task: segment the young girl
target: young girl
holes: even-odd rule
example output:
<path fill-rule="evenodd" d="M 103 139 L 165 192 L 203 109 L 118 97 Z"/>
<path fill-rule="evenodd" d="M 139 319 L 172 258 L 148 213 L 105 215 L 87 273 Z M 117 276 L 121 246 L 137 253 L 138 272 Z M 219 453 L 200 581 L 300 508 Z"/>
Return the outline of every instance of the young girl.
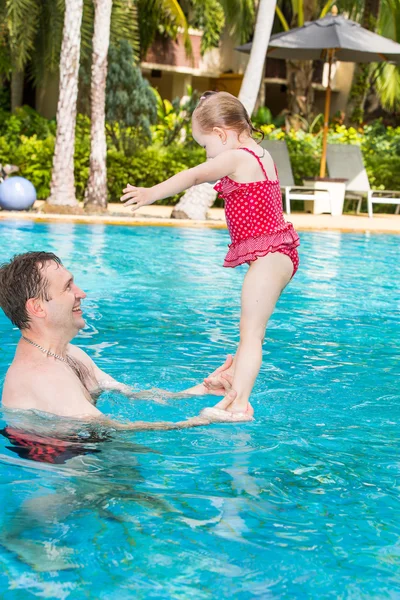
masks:
<path fill-rule="evenodd" d="M 220 386 L 222 376 L 232 382 L 232 388 L 236 393 L 229 394 L 212 409 L 206 409 L 211 417 L 222 420 L 251 420 L 253 413 L 249 398 L 262 362 L 262 345 L 267 324 L 280 295 L 295 273 L 299 264 L 297 249 L 299 238 L 291 223 L 286 223 L 283 216 L 281 192 L 276 169 L 271 156 L 257 144 L 251 135 L 256 131 L 251 122 L 245 108 L 238 99 L 226 92 L 206 92 L 201 98 L 192 116 L 192 136 L 198 144 L 205 148 L 208 160 L 198 166 L 182 172 L 151 188 L 140 188 L 128 184 L 121 199 L 136 209 L 174 195 L 194 185 L 219 180 L 214 188 L 225 201 L 226 218 L 232 242 L 224 262 L 224 267 L 235 267 L 244 263 L 250 265 L 243 282 L 241 302 L 240 341 L 236 355 L 228 374 L 214 373 L 215 377 L 205 380 L 209 387 Z"/>

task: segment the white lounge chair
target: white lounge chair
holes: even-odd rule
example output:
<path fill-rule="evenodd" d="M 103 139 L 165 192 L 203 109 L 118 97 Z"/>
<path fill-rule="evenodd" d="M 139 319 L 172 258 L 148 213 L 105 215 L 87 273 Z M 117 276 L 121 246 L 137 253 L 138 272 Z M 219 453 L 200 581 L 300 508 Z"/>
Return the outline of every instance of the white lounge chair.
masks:
<path fill-rule="evenodd" d="M 363 196 L 367 196 L 368 212 L 369 217 L 373 217 L 373 204 L 397 204 L 396 214 L 399 214 L 400 206 L 400 190 L 395 191 L 391 190 L 372 190 L 369 181 L 368 176 L 366 172 L 360 147 L 356 145 L 342 144 L 328 144 L 327 151 L 327 163 L 329 175 L 334 178 L 338 177 L 347 179 L 346 190 L 346 197 L 352 198 L 358 200 L 357 209 L 356 213 L 359 213 Z"/>
<path fill-rule="evenodd" d="M 303 186 L 296 186 L 295 184 L 287 146 L 285 141 L 263 140 L 261 143 L 261 147 L 265 148 L 271 155 L 276 165 L 278 172 L 281 188 L 284 193 L 285 201 L 286 213 L 290 215 L 291 209 L 290 204 L 291 200 L 315 201 L 316 199 L 321 200 L 321 195 L 326 196 L 330 203 L 330 192 L 327 190 L 315 190 L 314 188 Z"/>

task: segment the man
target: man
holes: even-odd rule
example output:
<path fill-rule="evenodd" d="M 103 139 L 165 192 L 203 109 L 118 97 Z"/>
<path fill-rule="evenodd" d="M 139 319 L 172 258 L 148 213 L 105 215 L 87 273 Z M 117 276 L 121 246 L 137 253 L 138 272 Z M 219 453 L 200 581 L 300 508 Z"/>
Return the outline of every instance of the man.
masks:
<path fill-rule="evenodd" d="M 72 275 L 62 264 L 60 259 L 52 253 L 42 252 L 29 252 L 14 257 L 10 262 L 0 267 L 0 305 L 9 319 L 21 330 L 21 336 L 14 359 L 7 373 L 4 385 L 2 399 L 3 407 L 11 409 L 36 410 L 64 417 L 100 421 L 119 429 L 174 429 L 209 424 L 212 420 L 201 415 L 178 423 L 147 423 L 143 422 L 121 423 L 108 419 L 96 406 L 96 399 L 103 390 L 115 390 L 134 398 L 135 394 L 130 387 L 118 382 L 101 370 L 85 352 L 69 343 L 85 325 L 81 304 L 86 295 L 76 284 Z M 181 395 L 197 395 L 211 393 L 202 383 L 184 391 Z M 232 360 L 229 356 L 224 365 L 216 370 L 220 374 L 230 366 Z M 212 392 L 218 395 L 225 395 L 225 389 L 221 388 Z M 230 383 L 225 381 L 227 389 Z"/>

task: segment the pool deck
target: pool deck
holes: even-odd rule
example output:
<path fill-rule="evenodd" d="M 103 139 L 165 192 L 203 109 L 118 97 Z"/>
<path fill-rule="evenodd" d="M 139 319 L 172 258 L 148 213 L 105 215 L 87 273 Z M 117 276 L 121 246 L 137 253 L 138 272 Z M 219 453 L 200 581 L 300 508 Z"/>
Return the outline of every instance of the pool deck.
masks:
<path fill-rule="evenodd" d="M 0 211 L 0 220 L 26 220 L 38 222 L 61 222 L 95 224 L 108 224 L 138 226 L 156 226 L 226 228 L 224 210 L 217 208 L 210 209 L 207 221 L 198 220 L 174 219 L 170 218 L 172 207 L 168 206 L 151 206 L 143 207 L 134 213 L 127 207 L 117 204 L 109 204 L 106 215 L 77 215 L 47 214 L 39 212 L 44 202 L 39 201 L 35 205 L 34 210 L 28 212 L 8 211 Z M 364 232 L 391 233 L 400 234 L 400 215 L 375 214 L 371 219 L 366 214 L 358 215 L 347 214 L 334 217 L 330 215 L 314 215 L 306 213 L 292 213 L 288 218 L 299 231 L 323 231 Z"/>

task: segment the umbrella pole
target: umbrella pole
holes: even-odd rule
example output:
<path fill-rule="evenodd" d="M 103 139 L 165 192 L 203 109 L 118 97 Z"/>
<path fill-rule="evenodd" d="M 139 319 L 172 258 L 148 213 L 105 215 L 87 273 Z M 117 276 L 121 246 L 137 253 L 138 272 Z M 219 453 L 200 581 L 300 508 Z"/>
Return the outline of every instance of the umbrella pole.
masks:
<path fill-rule="evenodd" d="M 325 177 L 326 173 L 326 164 L 327 142 L 329 123 L 330 110 L 331 100 L 331 77 L 332 63 L 335 50 L 331 48 L 328 52 L 328 62 L 329 66 L 328 75 L 328 85 L 326 91 L 325 105 L 324 120 L 323 135 L 322 148 L 322 153 L 320 167 L 320 177 Z"/>

